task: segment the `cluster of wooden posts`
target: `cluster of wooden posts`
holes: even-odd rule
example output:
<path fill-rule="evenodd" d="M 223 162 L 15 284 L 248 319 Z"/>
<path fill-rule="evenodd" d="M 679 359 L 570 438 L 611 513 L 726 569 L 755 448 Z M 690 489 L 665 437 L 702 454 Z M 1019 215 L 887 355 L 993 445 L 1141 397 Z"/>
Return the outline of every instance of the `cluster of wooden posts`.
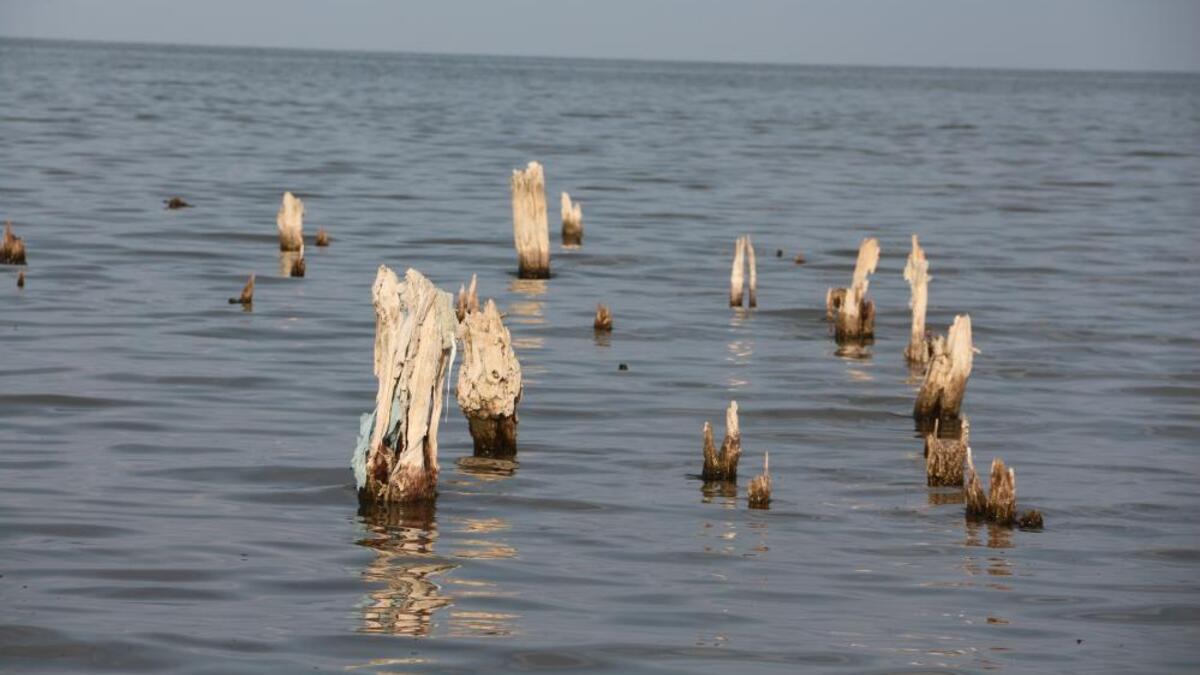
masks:
<path fill-rule="evenodd" d="M 374 411 L 364 414 L 352 462 L 361 499 L 376 503 L 412 502 L 434 498 L 438 479 L 437 436 L 444 389 L 461 343 L 463 360 L 457 382 L 457 401 L 468 422 L 476 457 L 511 460 L 517 452 L 518 405 L 523 393 L 521 370 L 510 336 L 493 299 L 480 306 L 476 279 L 461 287 L 456 300 L 412 268 L 401 278 L 381 264 L 372 289 L 376 320 L 374 371 L 379 381 Z M 915 234 L 903 275 L 911 289 L 912 331 L 903 357 L 924 372 L 912 414 L 924 438 L 927 486 L 963 488 L 967 517 L 1039 529 L 1043 517 L 1035 509 L 1017 517 L 1014 471 L 999 458 L 993 459 L 986 493 L 976 471 L 969 442 L 969 422 L 960 412 L 975 353 L 969 315 L 957 315 L 945 336 L 930 336 L 925 326 L 930 275 L 927 258 Z M 514 240 L 520 278 L 550 278 L 550 251 L 543 167 L 532 161 L 524 170 L 514 170 L 511 177 Z M 838 344 L 863 345 L 874 340 L 875 306 L 867 291 L 881 254 L 877 238 L 862 240 L 849 287 L 828 289 L 825 309 Z M 725 438 L 718 450 L 710 422 L 702 425 L 703 481 L 734 483 L 742 448 L 736 400 L 726 410 Z M 304 203 L 287 191 L 277 214 L 281 275 L 303 278 L 306 268 L 303 231 Z M 758 306 L 756 256 L 749 235 L 736 238 L 730 282 L 729 306 Z M 583 245 L 583 207 L 561 193 L 562 244 L 567 248 Z M 772 497 L 768 458 L 764 452 L 763 472 L 749 484 L 748 503 L 753 508 L 767 508 Z M 0 249 L 0 264 L 26 264 L 25 244 L 6 222 Z M 599 304 L 593 326 L 600 333 L 612 331 L 614 317 L 607 305 Z M 251 307 L 256 279 L 251 275 L 240 296 L 228 302 Z M 316 246 L 329 246 L 329 234 L 321 227 L 315 238 Z M 169 209 L 191 207 L 186 201 L 175 197 L 166 202 Z M 24 270 L 20 272 L 17 285 L 24 287 Z"/>

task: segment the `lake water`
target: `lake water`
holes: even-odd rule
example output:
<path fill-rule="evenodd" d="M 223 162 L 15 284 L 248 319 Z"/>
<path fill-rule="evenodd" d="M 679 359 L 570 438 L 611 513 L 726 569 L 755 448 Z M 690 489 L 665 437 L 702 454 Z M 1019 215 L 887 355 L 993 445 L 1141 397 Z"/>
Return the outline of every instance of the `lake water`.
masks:
<path fill-rule="evenodd" d="M 722 65 L 90 45 L 0 40 L 0 212 L 28 244 L 27 287 L 16 289 L 16 267 L 0 267 L 0 672 L 751 672 L 1194 671 L 1200 664 L 1200 443 L 1200 76 Z M 360 516 L 349 461 L 361 413 L 373 407 L 371 284 L 379 264 L 419 269 L 448 291 L 478 274 L 481 292 L 504 310 L 527 379 L 520 411 L 520 467 L 510 476 L 460 467 L 472 444 L 454 398 L 440 436 L 442 476 L 436 507 Z M 1035 533 L 966 523 L 962 505 L 928 488 L 910 412 L 916 388 L 902 357 L 908 334 L 908 288 L 900 273 L 914 232 L 930 256 L 930 327 L 970 312 L 978 353 L 965 402 L 978 464 L 999 455 L 1016 469 L 1019 506 L 1043 510 L 1047 529 Z M 823 315 L 826 287 L 846 285 L 862 237 L 878 236 L 884 253 L 870 289 L 878 308 L 877 340 L 861 358 L 838 356 Z M 507 177 L 531 159 L 546 166 L 554 279 L 517 281 Z M 720 429 L 729 400 L 739 401 L 745 455 L 737 497 L 702 491 L 700 428 L 709 419 Z M 307 235 L 326 226 L 334 245 L 309 249 L 307 278 L 280 278 L 274 216 L 284 189 L 305 199 Z M 734 237 L 750 233 L 758 251 L 759 309 L 726 307 Z M 558 247 L 558 193 L 565 189 L 584 204 L 585 246 L 574 252 Z M 744 489 L 769 450 L 776 495 L 769 511 L 747 510 Z M 615 333 L 598 340 L 590 327 L 597 301 L 613 306 Z M 252 312 L 227 304 L 252 272 L 259 278 Z M 161 200 L 176 194 L 196 208 L 164 211 Z"/>

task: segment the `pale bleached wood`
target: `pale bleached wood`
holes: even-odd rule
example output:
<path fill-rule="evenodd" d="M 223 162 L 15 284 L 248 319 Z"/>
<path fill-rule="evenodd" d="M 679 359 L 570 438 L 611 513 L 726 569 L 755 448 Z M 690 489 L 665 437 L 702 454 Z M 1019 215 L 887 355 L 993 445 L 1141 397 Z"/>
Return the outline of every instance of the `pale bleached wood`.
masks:
<path fill-rule="evenodd" d="M 303 224 L 304 206 L 302 201 L 289 192 L 284 192 L 280 208 L 277 214 L 277 224 L 281 251 L 303 251 Z"/>
<path fill-rule="evenodd" d="M 467 314 L 478 311 L 479 307 L 479 302 L 477 292 L 477 276 L 473 274 L 469 286 L 460 286 L 457 298 L 456 307 L 456 316 L 459 322 L 463 321 Z"/>
<path fill-rule="evenodd" d="M 935 419 L 952 420 L 960 416 L 961 405 L 973 363 L 974 349 L 972 341 L 971 321 L 969 315 L 958 315 L 949 330 L 947 337 L 936 336 L 931 343 L 932 356 L 914 406 L 913 414 L 918 423 L 929 424 Z"/>
<path fill-rule="evenodd" d="M 459 370 L 457 401 L 468 420 L 474 443 L 476 456 L 493 457 L 512 456 L 517 450 L 517 408 L 523 389 L 521 369 L 512 345 L 511 335 L 504 325 L 494 301 L 488 300 L 482 311 L 472 311 L 467 313 L 459 328 L 459 336 L 463 344 L 463 360 Z"/>
<path fill-rule="evenodd" d="M 24 242 L 22 238 L 15 236 L 12 229 L 12 222 L 6 221 L 4 227 L 4 234 L 3 239 L 0 243 L 0 264 L 5 264 L 22 265 L 26 264 L 26 251 Z"/>
<path fill-rule="evenodd" d="M 827 316 L 835 321 L 835 336 L 838 341 L 859 341 L 873 338 L 875 311 L 874 304 L 868 296 L 869 276 L 875 272 L 880 254 L 880 248 L 877 238 L 865 238 L 860 244 L 851 283 L 848 288 L 828 288 L 826 298 Z"/>
<path fill-rule="evenodd" d="M 757 280 L 756 259 L 755 250 L 752 244 L 750 236 L 744 236 L 747 262 L 749 273 L 749 290 L 748 295 L 749 307 L 753 308 L 757 307 Z"/>
<path fill-rule="evenodd" d="M 909 343 L 905 351 L 905 358 L 912 364 L 926 364 L 931 358 L 930 342 L 925 333 L 925 321 L 927 308 L 928 284 L 931 277 L 928 273 L 928 263 L 924 250 L 920 247 L 917 235 L 912 234 L 912 247 L 904 272 L 904 279 L 909 283 L 911 292 L 910 303 L 912 318 Z"/>
<path fill-rule="evenodd" d="M 701 477 L 706 481 L 729 480 L 736 480 L 737 468 L 741 453 L 741 441 L 737 402 L 732 400 L 726 412 L 725 436 L 719 452 L 714 448 L 711 423 L 706 422 L 703 429 L 704 439 L 704 464 Z"/>
<path fill-rule="evenodd" d="M 569 247 L 581 246 L 583 237 L 583 220 L 581 204 L 577 202 L 573 203 L 567 192 L 561 192 L 562 244 Z"/>
<path fill-rule="evenodd" d="M 379 382 L 374 413 L 364 417 L 360 439 L 353 464 L 363 498 L 372 501 L 401 502 L 431 499 L 435 496 L 439 469 L 437 459 L 437 435 L 446 377 L 454 358 L 456 323 L 450 294 L 438 289 L 418 271 L 409 268 L 402 282 L 390 268 L 380 265 L 372 291 L 376 315 L 375 372 Z"/>
<path fill-rule="evenodd" d="M 550 278 L 550 255 L 544 175 L 542 166 L 536 162 L 530 162 L 525 170 L 513 170 L 511 182 L 514 234 L 514 241 L 518 256 L 520 278 Z"/>
<path fill-rule="evenodd" d="M 730 279 L 730 306 L 735 307 L 743 306 L 745 279 L 746 242 L 744 237 L 738 237 L 735 242 L 735 247 Z"/>
<path fill-rule="evenodd" d="M 753 478 L 748 487 L 748 507 L 758 509 L 765 509 L 769 508 L 772 492 L 772 481 L 769 469 L 769 453 L 764 453 L 764 466 L 763 473 Z"/>

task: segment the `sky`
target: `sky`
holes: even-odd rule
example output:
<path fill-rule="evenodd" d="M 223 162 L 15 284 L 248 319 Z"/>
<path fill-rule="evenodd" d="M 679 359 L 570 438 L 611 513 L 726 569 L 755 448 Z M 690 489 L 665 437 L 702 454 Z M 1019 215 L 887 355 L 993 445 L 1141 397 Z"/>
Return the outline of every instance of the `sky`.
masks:
<path fill-rule="evenodd" d="M 858 65 L 1117 70 L 1200 70 L 1200 0 L 425 0 L 413 3 L 407 0 L 0 0 L 0 36 L 185 44 L 483 54 Z"/>

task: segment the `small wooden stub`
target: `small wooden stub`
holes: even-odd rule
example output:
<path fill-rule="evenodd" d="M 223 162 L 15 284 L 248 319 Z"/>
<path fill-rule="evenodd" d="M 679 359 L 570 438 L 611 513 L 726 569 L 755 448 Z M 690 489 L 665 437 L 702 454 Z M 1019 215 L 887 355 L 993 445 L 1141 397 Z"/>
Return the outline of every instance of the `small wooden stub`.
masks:
<path fill-rule="evenodd" d="M 613 328 L 613 316 L 609 306 L 602 304 L 598 304 L 595 315 L 593 328 L 595 332 L 606 333 L 611 332 Z"/>
<path fill-rule="evenodd" d="M 706 421 L 703 428 L 703 455 L 704 461 L 702 477 L 705 481 L 735 480 L 737 476 L 737 468 L 741 453 L 741 442 L 737 402 L 732 400 L 726 412 L 726 424 L 724 440 L 719 451 L 714 446 L 712 425 Z"/>
<path fill-rule="evenodd" d="M 764 466 L 763 473 L 753 478 L 750 483 L 748 489 L 748 507 L 758 509 L 768 509 L 771 500 L 772 488 L 772 481 L 769 470 L 769 453 L 764 453 Z"/>
<path fill-rule="evenodd" d="M 252 304 L 255 284 L 255 275 L 251 274 L 240 295 L 238 298 L 231 298 L 227 301 L 231 304 L 240 304 L 245 306 Z"/>
<path fill-rule="evenodd" d="M 22 238 L 18 237 L 13 233 L 11 221 L 6 221 L 4 227 L 4 233 L 2 241 L 0 241 L 0 264 L 6 264 L 21 265 L 26 264 L 26 251 L 24 242 Z"/>
<path fill-rule="evenodd" d="M 567 247 L 577 247 L 582 245 L 583 235 L 583 218 L 581 204 L 572 201 L 567 192 L 561 192 L 562 244 Z"/>

